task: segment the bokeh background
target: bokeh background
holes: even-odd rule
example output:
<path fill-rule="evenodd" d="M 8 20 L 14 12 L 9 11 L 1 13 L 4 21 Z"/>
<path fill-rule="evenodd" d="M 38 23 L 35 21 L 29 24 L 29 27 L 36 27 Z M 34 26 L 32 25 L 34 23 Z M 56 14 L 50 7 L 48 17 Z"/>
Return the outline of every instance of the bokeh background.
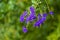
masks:
<path fill-rule="evenodd" d="M 0 0 L 0 40 L 60 40 L 60 0 Z M 23 25 L 27 25 L 27 24 L 23 23 L 20 22 L 20 16 L 26 9 L 29 13 L 29 8 L 30 6 L 34 6 L 35 10 L 36 10 L 36 14 L 46 12 L 48 15 L 47 20 L 43 23 L 45 24 L 40 25 L 42 26 L 38 28 L 34 28 L 32 25 L 33 23 L 28 24 L 28 30 L 28 31 L 29 32 L 25 33 L 22 31 L 22 27 Z M 53 11 L 55 13 L 53 15 L 49 15 L 49 11 Z"/>

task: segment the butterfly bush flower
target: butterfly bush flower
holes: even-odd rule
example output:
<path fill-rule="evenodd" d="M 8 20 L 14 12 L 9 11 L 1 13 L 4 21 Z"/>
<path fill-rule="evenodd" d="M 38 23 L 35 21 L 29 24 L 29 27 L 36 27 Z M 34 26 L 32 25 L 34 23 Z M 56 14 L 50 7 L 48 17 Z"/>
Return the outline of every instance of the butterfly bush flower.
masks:
<path fill-rule="evenodd" d="M 24 21 L 24 17 L 27 15 L 27 11 L 23 11 L 25 12 L 20 16 L 20 22 L 23 22 Z"/>
<path fill-rule="evenodd" d="M 51 15 L 55 14 L 51 11 L 48 13 Z"/>
<path fill-rule="evenodd" d="M 20 16 L 20 21 L 23 22 L 25 21 L 26 23 L 31 22 L 35 21 L 33 20 L 37 18 L 38 18 L 36 22 L 34 23 L 34 27 L 37 27 L 35 26 L 40 27 L 41 24 L 44 23 L 45 19 L 46 21 L 47 14 L 46 13 L 40 14 L 40 12 L 36 18 L 35 10 L 33 6 L 31 6 L 30 9 L 30 13 L 31 14 L 27 15 L 27 11 L 23 11 L 25 12 Z M 24 33 L 28 32 L 28 29 L 24 26 L 23 25 L 22 30 Z M 48 13 L 53 14 L 53 12 L 51 11 Z M 25 20 L 25 18 L 26 18 L 26 19 Z"/>
<path fill-rule="evenodd" d="M 35 10 L 33 6 L 31 6 L 30 9 L 30 14 L 26 19 L 27 23 L 28 21 L 32 21 L 36 18 L 35 11 Z"/>
<path fill-rule="evenodd" d="M 23 25 L 22 31 L 25 33 L 28 31 L 26 27 L 24 26 Z"/>

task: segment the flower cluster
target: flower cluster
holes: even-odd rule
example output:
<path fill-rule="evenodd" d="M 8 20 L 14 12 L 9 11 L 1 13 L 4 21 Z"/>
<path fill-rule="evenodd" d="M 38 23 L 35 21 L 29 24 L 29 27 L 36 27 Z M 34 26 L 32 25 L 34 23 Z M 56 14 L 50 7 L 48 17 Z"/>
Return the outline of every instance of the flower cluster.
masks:
<path fill-rule="evenodd" d="M 31 22 L 35 21 L 33 20 L 37 18 L 38 18 L 36 22 L 34 23 L 34 27 L 40 27 L 41 24 L 44 23 L 45 19 L 46 21 L 47 13 L 40 14 L 40 12 L 37 17 L 36 14 L 35 10 L 33 6 L 31 6 L 30 8 L 30 12 L 29 16 L 27 11 L 23 11 L 25 12 L 20 16 L 20 22 L 24 22 L 25 20 L 26 23 Z M 22 31 L 25 33 L 28 31 L 26 27 L 24 26 L 23 25 Z M 52 16 L 53 12 L 52 11 L 48 13 L 50 13 Z"/>
<path fill-rule="evenodd" d="M 43 14 L 41 18 L 41 16 L 42 15 L 38 14 L 38 20 L 34 25 L 34 26 L 38 26 L 39 27 L 46 19 L 47 14 Z"/>

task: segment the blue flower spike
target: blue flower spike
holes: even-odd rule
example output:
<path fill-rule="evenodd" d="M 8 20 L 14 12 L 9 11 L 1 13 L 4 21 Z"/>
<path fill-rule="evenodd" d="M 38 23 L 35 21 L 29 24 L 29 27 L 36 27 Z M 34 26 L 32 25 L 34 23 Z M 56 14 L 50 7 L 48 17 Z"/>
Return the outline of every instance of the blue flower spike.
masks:
<path fill-rule="evenodd" d="M 20 16 L 20 22 L 24 22 L 24 18 L 27 14 L 27 11 L 23 11 L 25 12 Z"/>
<path fill-rule="evenodd" d="M 30 22 L 34 20 L 36 18 L 35 11 L 35 10 L 33 6 L 31 6 L 30 9 L 30 15 L 26 18 L 26 22 Z"/>
<path fill-rule="evenodd" d="M 32 20 L 36 18 L 35 11 L 34 7 L 32 5 L 30 8 L 30 20 L 34 21 Z"/>
<path fill-rule="evenodd" d="M 37 25 L 39 28 L 42 22 L 41 19 L 41 15 L 39 13 L 38 16 L 38 20 L 39 21 L 35 22 L 34 26 L 36 27 Z"/>
<path fill-rule="evenodd" d="M 41 14 L 43 15 L 42 17 L 39 13 L 38 16 L 38 21 L 34 24 L 35 28 L 36 26 L 40 27 L 41 24 L 44 23 L 44 22 L 46 19 L 47 14 Z"/>
<path fill-rule="evenodd" d="M 22 31 L 25 33 L 27 33 L 28 30 L 27 29 L 25 26 L 23 26 Z"/>
<path fill-rule="evenodd" d="M 30 9 L 30 13 L 34 15 L 35 14 L 35 10 L 33 6 L 31 6 Z"/>

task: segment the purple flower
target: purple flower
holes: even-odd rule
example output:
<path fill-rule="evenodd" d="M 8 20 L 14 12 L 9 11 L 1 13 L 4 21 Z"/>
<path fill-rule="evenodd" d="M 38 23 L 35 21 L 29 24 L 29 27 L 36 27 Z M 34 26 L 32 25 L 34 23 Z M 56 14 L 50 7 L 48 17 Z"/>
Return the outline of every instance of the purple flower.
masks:
<path fill-rule="evenodd" d="M 28 31 L 26 27 L 24 26 L 23 25 L 22 31 L 25 33 Z"/>
<path fill-rule="evenodd" d="M 30 15 L 29 20 L 32 21 L 37 17 L 34 15 Z"/>
<path fill-rule="evenodd" d="M 28 17 L 30 16 L 26 17 L 26 22 L 27 24 L 30 20 L 30 17 Z"/>
<path fill-rule="evenodd" d="M 41 19 L 43 23 L 46 19 L 46 17 L 43 17 Z"/>
<path fill-rule="evenodd" d="M 41 22 L 41 16 L 42 15 L 38 14 L 38 20 L 39 21 L 35 22 L 34 26 L 37 27 L 35 26 L 40 26 Z"/>
<path fill-rule="evenodd" d="M 23 22 L 24 21 L 24 17 L 27 15 L 27 11 L 23 11 L 25 12 L 20 16 L 20 22 Z"/>
<path fill-rule="evenodd" d="M 34 21 L 32 20 L 36 18 L 35 11 L 34 7 L 32 5 L 30 8 L 30 20 Z"/>
<path fill-rule="evenodd" d="M 20 16 L 20 22 L 23 22 L 24 20 L 24 16 Z"/>
<path fill-rule="evenodd" d="M 38 21 L 34 24 L 35 28 L 37 25 L 39 27 L 46 19 L 46 17 L 45 16 L 41 18 L 41 16 L 42 15 L 38 14 Z"/>
<path fill-rule="evenodd" d="M 41 23 L 41 20 L 39 20 L 34 24 L 35 28 L 37 25 L 39 27 Z"/>
<path fill-rule="evenodd" d="M 54 14 L 51 10 L 49 13 L 49 14 L 53 15 Z"/>
<path fill-rule="evenodd" d="M 48 14 L 44 13 L 41 20 L 44 21 L 46 20 L 47 15 Z"/>
<path fill-rule="evenodd" d="M 47 14 L 45 13 L 44 12 L 43 17 L 47 17 Z"/>
<path fill-rule="evenodd" d="M 37 21 L 34 25 L 35 27 L 38 26 L 39 27 L 45 20 L 45 18 L 41 18 L 41 19 Z"/>
<path fill-rule="evenodd" d="M 35 10 L 33 6 L 31 6 L 30 9 L 31 16 L 33 14 L 34 15 L 35 14 Z"/>
<path fill-rule="evenodd" d="M 40 20 L 42 16 L 39 14 L 38 15 L 38 20 Z"/>
<path fill-rule="evenodd" d="M 26 22 L 31 22 L 37 17 L 35 16 L 29 16 L 26 18 Z"/>
<path fill-rule="evenodd" d="M 30 8 L 30 15 L 26 18 L 26 22 L 32 21 L 36 18 L 35 11 L 34 7 L 32 5 Z"/>

